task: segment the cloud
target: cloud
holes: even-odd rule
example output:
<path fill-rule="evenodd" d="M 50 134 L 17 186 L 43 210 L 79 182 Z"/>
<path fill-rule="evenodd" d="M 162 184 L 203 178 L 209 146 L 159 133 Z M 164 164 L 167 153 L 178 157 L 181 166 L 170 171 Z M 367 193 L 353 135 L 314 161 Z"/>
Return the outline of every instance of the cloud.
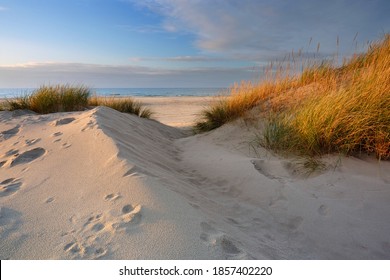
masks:
<path fill-rule="evenodd" d="M 0 6 L 0 12 L 8 10 L 9 9 L 3 6 Z"/>
<path fill-rule="evenodd" d="M 296 0 L 292 1 L 274 0 L 239 0 L 212 0 L 185 1 L 177 0 L 148 0 L 146 1 L 130 1 L 135 5 L 159 14 L 163 16 L 163 21 L 160 26 L 168 32 L 189 32 L 196 35 L 195 45 L 201 50 L 209 52 L 248 52 L 255 53 L 276 51 L 283 52 L 301 48 L 307 46 L 310 38 L 322 43 L 322 50 L 330 52 L 336 48 L 336 38 L 339 37 L 346 46 L 351 49 L 353 38 L 358 31 L 361 43 L 367 40 L 377 39 L 384 32 L 390 32 L 390 2 L 386 0 L 331 0 L 327 1 L 319 0 Z"/>
<path fill-rule="evenodd" d="M 0 66 L 0 87 L 35 87 L 45 84 L 65 83 L 76 84 L 83 84 L 93 87 L 195 87 L 225 87 L 241 80 L 253 78 L 253 69 L 242 67 L 198 67 L 178 69 L 156 68 L 139 66 L 86 64 L 80 63 L 27 63 L 16 65 Z"/>

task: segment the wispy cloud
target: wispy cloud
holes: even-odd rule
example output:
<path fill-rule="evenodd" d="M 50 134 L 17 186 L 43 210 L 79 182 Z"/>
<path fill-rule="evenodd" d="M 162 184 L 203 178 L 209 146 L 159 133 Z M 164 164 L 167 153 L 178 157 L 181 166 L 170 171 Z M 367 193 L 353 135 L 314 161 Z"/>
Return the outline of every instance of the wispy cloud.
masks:
<path fill-rule="evenodd" d="M 330 53 L 321 53 L 306 51 L 297 52 L 300 50 L 296 50 L 294 54 L 293 50 L 288 52 L 270 51 L 242 53 L 237 52 L 233 53 L 229 53 L 229 55 L 221 55 L 217 56 L 213 55 L 187 56 L 159 57 L 130 57 L 128 60 L 136 65 L 147 65 L 148 63 L 161 62 L 177 63 L 175 65 L 190 65 L 191 68 L 195 65 L 217 65 L 239 63 L 249 65 L 266 65 L 270 62 L 289 61 L 293 58 L 298 61 L 307 59 L 316 60 L 322 60 L 334 55 Z"/>
<path fill-rule="evenodd" d="M 3 6 L 0 6 L 0 12 L 8 10 L 9 9 Z"/>
<path fill-rule="evenodd" d="M 246 52 L 277 51 L 288 51 L 306 46 L 311 37 L 322 44 L 322 50 L 329 51 L 336 48 L 336 37 L 339 36 L 344 44 L 351 48 L 354 35 L 359 31 L 359 39 L 363 41 L 379 37 L 381 33 L 390 31 L 390 18 L 388 14 L 390 10 L 390 2 L 386 0 L 374 0 L 370 1 L 360 0 L 331 0 L 327 1 L 319 0 L 297 0 L 293 1 L 219 0 L 209 1 L 205 0 L 193 1 L 169 0 L 149 0 L 145 1 L 131 1 L 134 5 L 141 6 L 164 17 L 161 27 L 170 32 L 186 31 L 196 35 L 195 45 L 202 50 L 210 52 Z"/>

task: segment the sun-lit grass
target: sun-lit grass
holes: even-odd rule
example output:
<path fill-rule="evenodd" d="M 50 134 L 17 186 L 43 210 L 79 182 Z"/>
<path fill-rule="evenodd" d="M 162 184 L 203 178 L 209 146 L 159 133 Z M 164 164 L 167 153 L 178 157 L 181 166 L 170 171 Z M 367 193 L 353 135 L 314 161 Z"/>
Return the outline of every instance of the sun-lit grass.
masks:
<path fill-rule="evenodd" d="M 329 62 L 319 64 L 313 63 L 307 63 L 300 76 L 290 75 L 286 69 L 282 69 L 270 78 L 258 84 L 244 83 L 231 89 L 231 95 L 219 104 L 214 105 L 203 112 L 203 119 L 195 126 L 202 131 L 213 129 L 221 125 L 244 115 L 252 108 L 258 106 L 262 112 L 258 117 L 266 121 L 266 126 L 260 143 L 264 146 L 278 151 L 312 156 L 335 152 L 347 154 L 366 153 L 375 153 L 379 159 L 390 159 L 390 35 L 385 35 L 383 40 L 370 46 L 366 53 L 361 54 L 344 61 L 343 65 L 338 67 L 334 66 Z"/>
<path fill-rule="evenodd" d="M 106 106 L 124 113 L 134 114 L 143 118 L 151 118 L 153 113 L 149 108 L 145 108 L 141 103 L 129 98 L 113 99 L 115 98 L 100 98 L 95 96 L 91 96 L 91 90 L 84 86 L 56 85 L 54 86 L 42 86 L 28 95 L 16 98 L 8 99 L 0 106 L 0 109 L 13 111 L 16 110 L 30 110 L 40 114 L 43 114 L 59 112 L 65 112 L 85 110 L 90 106 Z"/>
<path fill-rule="evenodd" d="M 150 108 L 145 107 L 142 103 L 135 100 L 131 98 L 117 98 L 113 97 L 111 98 L 97 97 L 95 96 L 89 99 L 89 106 L 104 106 L 109 107 L 123 113 L 134 114 L 140 117 L 149 119 L 152 117 L 153 113 Z"/>
<path fill-rule="evenodd" d="M 8 110 L 28 109 L 37 113 L 44 114 L 58 112 L 65 112 L 82 110 L 87 106 L 90 93 L 89 89 L 83 86 L 57 85 L 53 86 L 42 86 L 31 94 L 16 98 L 7 100 L 6 102 L 6 106 Z"/>

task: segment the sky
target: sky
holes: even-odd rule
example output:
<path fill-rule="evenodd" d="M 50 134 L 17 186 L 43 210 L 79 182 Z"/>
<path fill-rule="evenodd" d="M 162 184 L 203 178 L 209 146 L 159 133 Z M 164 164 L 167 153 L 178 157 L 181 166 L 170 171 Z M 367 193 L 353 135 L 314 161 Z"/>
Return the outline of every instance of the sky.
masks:
<path fill-rule="evenodd" d="M 367 47 L 367 43 L 381 39 L 385 33 L 390 33 L 390 0 L 186 0 L 0 0 L 0 88 L 38 87 L 42 85 L 59 83 L 82 84 L 92 87 L 227 87 L 242 80 L 256 80 L 261 77 L 264 67 L 273 61 L 277 61 L 289 54 L 301 50 L 306 56 L 326 59 L 335 55 L 348 56 Z M 318 43 L 321 47 L 317 53 Z"/>

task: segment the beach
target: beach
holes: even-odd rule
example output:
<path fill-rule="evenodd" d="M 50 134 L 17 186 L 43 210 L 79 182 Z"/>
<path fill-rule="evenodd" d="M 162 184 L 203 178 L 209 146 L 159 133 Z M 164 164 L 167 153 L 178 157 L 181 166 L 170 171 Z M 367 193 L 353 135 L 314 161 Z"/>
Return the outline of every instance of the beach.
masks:
<path fill-rule="evenodd" d="M 207 105 L 216 100 L 216 98 L 207 96 L 182 96 L 180 97 L 137 97 L 136 100 L 140 101 L 146 106 L 150 108 L 155 114 L 155 119 L 164 124 L 180 128 L 190 128 L 194 123 L 200 116 L 201 111 L 205 109 Z"/>
<path fill-rule="evenodd" d="M 332 155 L 322 157 L 325 167 L 308 175 L 302 168 L 302 159 L 297 157 L 283 157 L 261 147 L 256 142 L 256 136 L 261 130 L 261 123 L 240 119 L 207 133 L 192 135 L 190 129 L 200 112 L 213 99 L 209 97 L 145 97 L 137 99 L 155 111 L 154 120 L 144 119 L 103 107 L 97 107 L 86 111 L 40 115 L 24 111 L 0 111 L 0 259 L 260 259 L 390 259 L 390 162 L 363 155 L 359 157 Z"/>

